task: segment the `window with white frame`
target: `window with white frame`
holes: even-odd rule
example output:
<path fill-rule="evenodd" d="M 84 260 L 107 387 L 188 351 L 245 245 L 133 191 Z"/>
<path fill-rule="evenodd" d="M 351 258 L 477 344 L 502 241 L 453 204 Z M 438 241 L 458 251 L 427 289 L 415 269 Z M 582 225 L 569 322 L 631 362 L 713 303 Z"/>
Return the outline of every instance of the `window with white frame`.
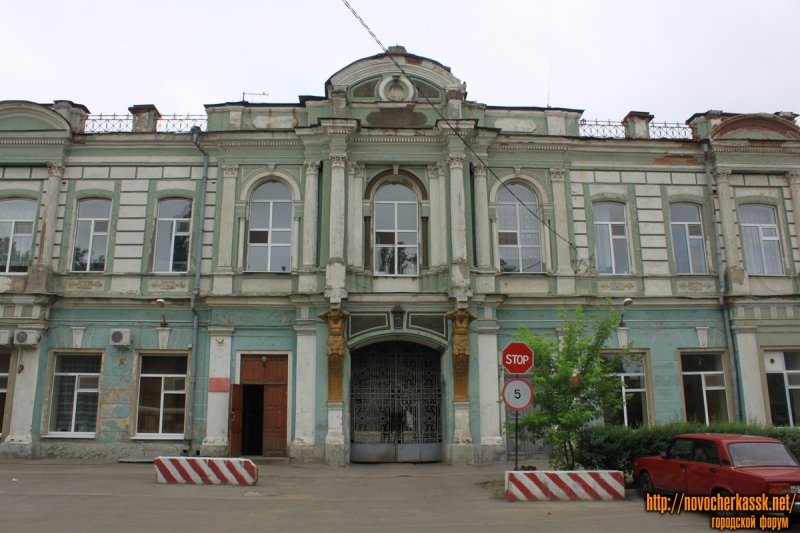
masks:
<path fill-rule="evenodd" d="M 682 373 L 686 414 L 686 420 L 708 424 L 712 422 L 729 422 L 727 401 L 726 380 L 723 365 L 722 353 L 682 353 L 681 357 Z"/>
<path fill-rule="evenodd" d="M 621 362 L 620 367 L 616 369 L 620 380 L 620 392 L 622 399 L 622 407 L 614 412 L 605 412 L 604 423 L 614 425 L 623 425 L 635 428 L 649 425 L 649 417 L 647 403 L 647 392 L 644 361 L 626 357 Z M 603 355 L 609 360 L 614 357 L 610 355 Z"/>
<path fill-rule="evenodd" d="M 775 208 L 771 206 L 759 205 L 743 205 L 738 208 L 739 218 L 742 234 L 742 246 L 746 268 L 750 274 L 761 275 L 784 275 L 784 266 L 781 248 L 780 236 Z"/>
<path fill-rule="evenodd" d="M 277 182 L 267 182 L 257 188 L 251 197 L 248 240 L 247 270 L 258 272 L 291 272 L 291 248 L 292 238 L 293 204 L 291 193 L 285 185 Z"/>
<path fill-rule="evenodd" d="M 2 432 L 8 387 L 10 360 L 10 354 L 6 353 L 0 353 L 0 435 Z"/>
<path fill-rule="evenodd" d="M 91 199 L 79 201 L 78 206 L 73 254 L 72 271 L 104 272 L 105 268 L 108 240 L 109 222 L 111 205 L 111 201 L 103 199 Z"/>
<path fill-rule="evenodd" d="M 100 355 L 77 354 L 56 354 L 49 429 L 50 433 L 61 433 L 94 434 L 96 430 L 98 407 L 100 372 L 102 359 Z"/>
<path fill-rule="evenodd" d="M 418 276 L 418 207 L 416 195 L 408 186 L 392 183 L 380 187 L 375 198 L 375 224 L 374 237 L 375 275 L 410 276 Z"/>
<path fill-rule="evenodd" d="M 28 271 L 33 235 L 35 213 L 37 205 L 35 201 L 22 199 L 0 200 L 0 273 L 24 273 Z"/>
<path fill-rule="evenodd" d="M 190 253 L 190 247 L 192 204 L 191 200 L 181 199 L 166 199 L 160 201 L 158 205 L 158 214 L 156 230 L 154 268 L 154 272 L 187 272 Z"/>
<path fill-rule="evenodd" d="M 501 272 L 506 273 L 527 273 L 543 271 L 543 262 L 538 202 L 532 191 L 523 185 L 511 184 L 501 189 L 497 195 L 497 214 Z"/>
<path fill-rule="evenodd" d="M 169 438 L 182 438 L 184 431 L 186 400 L 186 384 L 187 356 L 175 355 L 142 355 L 140 366 L 140 380 L 137 425 L 137 435 L 159 435 Z"/>
<path fill-rule="evenodd" d="M 681 273 L 699 274 L 707 272 L 706 262 L 705 241 L 702 227 L 700 210 L 699 206 L 691 204 L 670 204 L 670 218 L 673 253 L 676 272 Z"/>
<path fill-rule="evenodd" d="M 598 203 L 593 205 L 594 233 L 597 273 L 602 274 L 629 274 L 630 270 L 627 231 L 624 206 L 616 203 Z"/>
<path fill-rule="evenodd" d="M 772 420 L 772 424 L 776 426 L 788 426 L 793 427 L 800 426 L 800 351 L 764 351 L 764 357 L 769 403 Z"/>

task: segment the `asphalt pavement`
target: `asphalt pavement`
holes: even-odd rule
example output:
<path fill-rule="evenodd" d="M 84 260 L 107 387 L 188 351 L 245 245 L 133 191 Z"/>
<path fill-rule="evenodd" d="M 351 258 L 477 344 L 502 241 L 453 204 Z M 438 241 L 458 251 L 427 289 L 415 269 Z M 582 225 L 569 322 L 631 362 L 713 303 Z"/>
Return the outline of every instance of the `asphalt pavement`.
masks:
<path fill-rule="evenodd" d="M 665 532 L 709 530 L 710 514 L 686 513 L 671 516 L 645 512 L 643 500 L 637 497 L 617 502 L 507 502 L 502 496 L 503 471 L 513 468 L 513 462 L 454 467 L 437 464 L 354 464 L 347 468 L 306 465 L 259 466 L 260 482 L 252 487 L 228 486 L 158 485 L 153 464 L 123 464 L 109 460 L 74 460 L 46 459 L 32 461 L 0 460 L 0 531 L 7 532 L 197 532 L 435 532 L 439 533 L 504 532 Z M 532 462 L 543 470 L 547 462 Z"/>

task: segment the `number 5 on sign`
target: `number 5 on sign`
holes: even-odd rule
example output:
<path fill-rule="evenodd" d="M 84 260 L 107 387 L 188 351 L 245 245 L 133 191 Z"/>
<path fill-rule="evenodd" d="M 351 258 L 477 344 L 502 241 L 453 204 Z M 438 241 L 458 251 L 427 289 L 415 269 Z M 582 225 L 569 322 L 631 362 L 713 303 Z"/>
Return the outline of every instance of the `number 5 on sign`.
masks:
<path fill-rule="evenodd" d="M 524 410 L 530 406 L 533 400 L 533 390 L 531 385 L 526 379 L 518 378 L 507 380 L 503 388 L 502 395 L 504 402 L 508 408 L 516 411 L 520 411 Z"/>

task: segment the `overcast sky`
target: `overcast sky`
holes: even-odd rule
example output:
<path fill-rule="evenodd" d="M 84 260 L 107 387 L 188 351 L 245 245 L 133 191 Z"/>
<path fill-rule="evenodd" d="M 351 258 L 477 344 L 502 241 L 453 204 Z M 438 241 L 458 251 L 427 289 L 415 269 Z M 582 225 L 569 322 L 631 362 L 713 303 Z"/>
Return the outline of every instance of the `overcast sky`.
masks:
<path fill-rule="evenodd" d="M 438 60 L 468 85 L 468 99 L 497 106 L 546 106 L 549 98 L 550 106 L 585 109 L 584 118 L 620 120 L 629 110 L 650 111 L 658 121 L 685 121 L 692 113 L 715 109 L 731 112 L 800 111 L 800 0 L 651 1 L 375 0 L 349 0 L 385 45 L 402 44 L 411 53 Z M 84 104 L 94 113 L 125 112 L 132 104 L 155 104 L 162 113 L 204 113 L 203 104 L 242 100 L 242 92 L 270 94 L 254 101 L 296 102 L 299 94 L 323 95 L 325 81 L 336 71 L 355 60 L 381 51 L 340 0 L 202 0 L 74 1 L 0 0 L 0 100 L 15 99 L 47 103 L 60 98 Z"/>

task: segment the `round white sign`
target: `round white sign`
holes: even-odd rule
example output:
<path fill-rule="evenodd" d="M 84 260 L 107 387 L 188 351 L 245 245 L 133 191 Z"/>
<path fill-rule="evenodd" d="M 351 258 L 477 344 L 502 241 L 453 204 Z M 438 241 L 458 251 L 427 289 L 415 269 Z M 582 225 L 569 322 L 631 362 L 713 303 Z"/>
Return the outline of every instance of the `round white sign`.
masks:
<path fill-rule="evenodd" d="M 504 402 L 508 408 L 517 411 L 521 411 L 530 406 L 533 400 L 533 390 L 530 382 L 525 379 L 519 378 L 515 378 L 507 381 L 503 388 L 502 395 Z"/>

